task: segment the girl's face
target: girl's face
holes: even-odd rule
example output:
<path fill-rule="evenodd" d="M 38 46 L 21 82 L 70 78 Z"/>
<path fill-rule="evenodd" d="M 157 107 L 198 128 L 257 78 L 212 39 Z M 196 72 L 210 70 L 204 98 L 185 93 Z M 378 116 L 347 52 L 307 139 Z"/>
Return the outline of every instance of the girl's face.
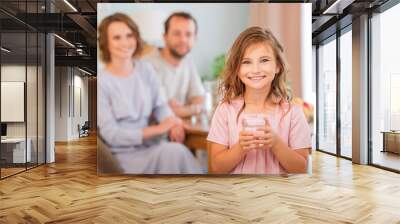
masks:
<path fill-rule="evenodd" d="M 107 34 L 108 40 L 108 48 L 110 53 L 111 59 L 130 59 L 134 53 L 136 49 L 137 41 L 131 29 L 123 22 L 113 22 L 109 25 Z"/>
<path fill-rule="evenodd" d="M 246 87 L 246 89 L 252 89 L 259 90 L 266 89 L 270 88 L 272 82 L 275 76 L 275 74 L 279 73 L 279 68 L 277 64 L 276 58 L 272 48 L 271 48 L 269 44 L 264 42 L 265 43 L 257 43 L 249 46 L 245 51 L 244 56 L 241 62 L 238 75 L 240 79 Z"/>

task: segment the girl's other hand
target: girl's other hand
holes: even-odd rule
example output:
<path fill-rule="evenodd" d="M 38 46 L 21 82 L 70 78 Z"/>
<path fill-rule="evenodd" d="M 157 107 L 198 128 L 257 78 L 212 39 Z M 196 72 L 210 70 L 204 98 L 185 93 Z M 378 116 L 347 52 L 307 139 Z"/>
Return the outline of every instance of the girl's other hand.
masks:
<path fill-rule="evenodd" d="M 261 128 L 260 127 L 255 135 L 256 141 L 258 146 L 265 149 L 271 149 L 275 144 L 277 139 L 277 135 L 276 134 L 273 130 L 268 120 L 269 119 L 265 119 L 266 122 L 265 127 Z"/>
<path fill-rule="evenodd" d="M 247 151 L 258 148 L 258 144 L 256 139 L 254 135 L 254 132 L 250 131 L 241 131 L 239 134 L 239 140 L 238 145 L 239 143 L 241 150 L 242 148 L 242 152 L 246 153 Z"/>

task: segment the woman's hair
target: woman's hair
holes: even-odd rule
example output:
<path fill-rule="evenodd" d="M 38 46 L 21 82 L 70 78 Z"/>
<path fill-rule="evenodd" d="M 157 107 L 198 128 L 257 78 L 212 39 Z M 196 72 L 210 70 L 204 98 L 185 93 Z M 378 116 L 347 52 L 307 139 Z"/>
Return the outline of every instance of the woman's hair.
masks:
<path fill-rule="evenodd" d="M 143 49 L 143 40 L 141 39 L 139 29 L 137 25 L 131 18 L 124 14 L 120 13 L 116 13 L 114 14 L 109 16 L 103 19 L 101 23 L 100 24 L 98 34 L 99 32 L 99 39 L 98 37 L 100 52 L 100 56 L 102 61 L 108 64 L 111 60 L 110 52 L 108 48 L 108 27 L 114 22 L 122 22 L 126 24 L 131 30 L 137 42 L 136 47 L 136 49 L 132 56 L 133 57 L 140 55 Z"/>
<path fill-rule="evenodd" d="M 250 27 L 243 31 L 237 38 L 230 49 L 227 58 L 224 69 L 222 73 L 222 79 L 219 89 L 223 96 L 222 102 L 230 103 L 235 98 L 244 96 L 245 86 L 239 78 L 239 72 L 241 64 L 245 51 L 252 45 L 261 43 L 268 44 L 273 50 L 279 69 L 279 73 L 275 74 L 275 77 L 272 82 L 271 86 L 271 90 L 267 98 L 271 98 L 273 102 L 281 105 L 285 102 L 289 102 L 291 98 L 288 87 L 286 85 L 286 81 L 289 70 L 289 66 L 283 52 L 283 47 L 271 32 L 267 29 L 263 29 L 260 27 Z M 237 116 L 237 121 L 240 114 L 245 109 L 245 102 Z"/>

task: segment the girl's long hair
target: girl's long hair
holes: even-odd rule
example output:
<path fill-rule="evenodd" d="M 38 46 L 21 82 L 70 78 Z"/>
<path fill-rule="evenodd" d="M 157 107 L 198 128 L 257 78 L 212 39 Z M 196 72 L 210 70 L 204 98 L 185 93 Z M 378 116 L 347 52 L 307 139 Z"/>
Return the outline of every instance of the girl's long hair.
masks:
<path fill-rule="evenodd" d="M 284 55 L 284 51 L 282 46 L 272 33 L 272 32 L 267 29 L 263 29 L 260 27 L 250 27 L 243 31 L 237 38 L 230 49 L 227 58 L 224 69 L 222 73 L 222 81 L 219 87 L 219 92 L 223 95 L 222 102 L 232 103 L 231 101 L 239 97 L 244 97 L 245 87 L 238 75 L 243 57 L 246 50 L 252 45 L 262 43 L 268 44 L 272 48 L 279 67 L 279 73 L 276 74 L 271 85 L 271 90 L 268 95 L 267 99 L 271 98 L 273 102 L 282 106 L 286 102 L 290 102 L 291 98 L 290 91 L 286 85 L 286 81 L 289 70 L 289 65 Z M 245 107 L 245 102 L 237 115 L 237 121 L 239 116 Z M 289 108 L 284 115 L 285 116 L 291 108 L 289 103 Z"/>

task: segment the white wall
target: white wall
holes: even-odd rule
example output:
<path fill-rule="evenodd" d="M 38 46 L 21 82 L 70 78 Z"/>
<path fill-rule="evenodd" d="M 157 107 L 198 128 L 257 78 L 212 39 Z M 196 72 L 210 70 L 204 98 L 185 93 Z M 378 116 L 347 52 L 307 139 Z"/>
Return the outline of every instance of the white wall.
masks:
<path fill-rule="evenodd" d="M 36 74 L 36 68 L 32 66 L 29 66 L 25 67 L 25 65 L 2 65 L 1 68 L 1 81 L 11 81 L 26 82 L 25 78 L 26 74 L 26 68 L 28 73 L 28 74 L 32 74 L 34 70 L 35 74 Z M 25 137 L 25 122 L 7 122 L 7 136 L 10 137 Z M 27 93 L 28 98 L 29 97 L 36 97 L 36 88 L 34 93 Z M 33 119 L 30 117 L 27 118 L 30 122 Z M 1 108 L 1 110 L 7 110 L 7 108 Z M 27 99 L 29 103 L 30 101 L 32 101 Z M 31 128 L 31 125 L 27 126 Z M 30 115 L 29 113 L 28 116 Z"/>
<path fill-rule="evenodd" d="M 312 35 L 312 3 L 307 3 L 305 4 L 301 4 L 300 23 L 301 23 L 300 36 L 300 46 L 301 44 L 300 53 L 300 72 L 299 74 L 301 82 L 301 97 L 307 102 L 312 104 L 316 109 L 316 82 L 315 73 L 313 73 L 313 64 Z"/>
<path fill-rule="evenodd" d="M 163 45 L 162 36 L 164 29 L 163 24 L 169 15 L 177 11 L 184 11 L 190 13 L 197 20 L 199 30 L 197 40 L 192 50 L 192 55 L 198 67 L 200 76 L 209 74 L 212 61 L 216 56 L 222 53 L 226 53 L 238 34 L 246 28 L 248 24 L 250 13 L 248 4 L 232 3 L 209 3 L 205 4 L 191 3 L 164 3 L 160 4 L 148 3 L 98 3 L 97 8 L 97 18 L 98 24 L 107 16 L 117 12 L 121 12 L 131 16 L 134 21 L 138 24 L 141 33 L 144 39 L 151 44 Z"/>
<path fill-rule="evenodd" d="M 68 122 L 67 124 L 69 114 L 68 113 L 68 108 L 69 104 L 68 102 L 69 98 L 68 93 L 68 87 L 70 82 L 69 80 L 69 76 L 67 75 L 69 71 L 67 67 L 56 67 L 55 70 L 55 141 L 68 141 Z"/>
<path fill-rule="evenodd" d="M 73 115 L 72 124 L 72 131 L 71 133 L 74 138 L 78 137 L 79 133 L 77 128 L 78 124 L 83 125 L 85 121 L 88 121 L 88 77 L 86 76 L 80 76 L 84 73 L 79 73 L 77 74 L 75 73 L 80 71 L 75 70 L 74 81 L 74 86 L 75 86 L 74 90 L 75 90 L 73 98 L 75 99 L 74 106 L 73 110 L 76 112 L 71 115 Z"/>
<path fill-rule="evenodd" d="M 56 67 L 55 72 L 55 122 L 55 141 L 67 141 L 79 138 L 78 137 L 78 130 L 77 128 L 78 124 L 83 125 L 84 122 L 88 120 L 88 78 L 83 76 L 83 73 L 74 68 L 68 67 Z M 80 114 L 78 105 L 82 105 L 82 114 Z M 80 97 L 78 97 L 80 93 Z"/>
<path fill-rule="evenodd" d="M 25 65 L 2 65 L 1 68 L 1 81 L 20 81 L 25 82 L 25 69 L 26 69 Z M 32 67 L 28 66 L 28 70 L 32 69 Z"/>

